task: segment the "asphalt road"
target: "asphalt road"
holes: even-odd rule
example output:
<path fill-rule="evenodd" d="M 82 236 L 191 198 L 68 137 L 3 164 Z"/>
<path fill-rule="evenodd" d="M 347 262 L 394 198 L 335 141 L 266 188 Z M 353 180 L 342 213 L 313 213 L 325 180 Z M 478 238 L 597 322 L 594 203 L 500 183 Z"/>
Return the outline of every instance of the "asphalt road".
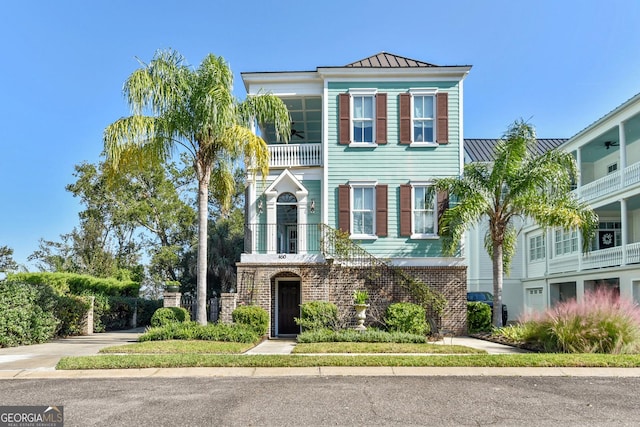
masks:
<path fill-rule="evenodd" d="M 332 425 L 441 426 L 494 425 L 517 426 L 640 426 L 638 399 L 640 395 L 640 378 L 544 377 L 317 377 L 225 378 L 206 378 L 29 379 L 0 381 L 0 405 L 64 405 L 65 426 L 328 426 Z"/>

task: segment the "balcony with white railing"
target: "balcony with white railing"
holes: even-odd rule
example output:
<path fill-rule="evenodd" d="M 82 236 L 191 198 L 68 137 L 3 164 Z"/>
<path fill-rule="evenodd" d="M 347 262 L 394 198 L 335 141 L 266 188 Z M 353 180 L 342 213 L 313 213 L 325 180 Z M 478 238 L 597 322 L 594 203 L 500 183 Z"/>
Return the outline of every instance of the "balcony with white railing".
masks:
<path fill-rule="evenodd" d="M 322 166 L 322 145 L 319 143 L 307 143 L 305 144 L 278 144 L 268 145 L 270 158 L 269 165 L 272 168 L 301 167 Z"/>
<path fill-rule="evenodd" d="M 633 264 L 640 264 L 640 241 L 623 246 L 618 246 L 589 252 L 585 254 L 576 254 L 553 258 L 549 260 L 548 269 L 550 274 L 559 273 L 564 273 L 578 271 L 578 257 L 581 256 L 580 265 L 580 269 L 585 270 L 601 268 L 614 267 L 624 265 L 623 261 L 626 255 L 626 265 Z"/>
<path fill-rule="evenodd" d="M 580 198 L 585 201 L 590 201 L 611 193 L 620 189 L 621 185 L 620 171 L 617 171 L 595 181 L 582 185 L 579 189 Z"/>
<path fill-rule="evenodd" d="M 636 184 L 640 183 L 640 161 L 625 168 L 625 187 L 629 187 Z"/>
<path fill-rule="evenodd" d="M 622 264 L 624 247 L 620 246 L 609 248 L 593 251 L 582 255 L 582 269 L 590 269 L 617 266 Z"/>

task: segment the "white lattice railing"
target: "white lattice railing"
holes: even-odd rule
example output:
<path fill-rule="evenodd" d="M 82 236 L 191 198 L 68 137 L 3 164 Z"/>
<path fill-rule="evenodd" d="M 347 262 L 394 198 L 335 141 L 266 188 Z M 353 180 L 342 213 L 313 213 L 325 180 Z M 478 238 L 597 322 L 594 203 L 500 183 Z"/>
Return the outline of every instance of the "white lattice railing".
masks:
<path fill-rule="evenodd" d="M 280 144 L 268 146 L 270 157 L 269 167 L 285 167 L 308 166 L 318 166 L 322 165 L 322 151 L 321 144 L 317 143 L 311 143 L 307 144 Z"/>
<path fill-rule="evenodd" d="M 581 186 L 580 189 L 580 196 L 582 200 L 587 201 L 603 196 L 619 189 L 621 185 L 620 180 L 620 172 L 618 171 L 597 180 Z"/>
<path fill-rule="evenodd" d="M 625 168 L 625 187 L 628 187 L 637 183 L 640 182 L 640 162 L 639 162 Z"/>

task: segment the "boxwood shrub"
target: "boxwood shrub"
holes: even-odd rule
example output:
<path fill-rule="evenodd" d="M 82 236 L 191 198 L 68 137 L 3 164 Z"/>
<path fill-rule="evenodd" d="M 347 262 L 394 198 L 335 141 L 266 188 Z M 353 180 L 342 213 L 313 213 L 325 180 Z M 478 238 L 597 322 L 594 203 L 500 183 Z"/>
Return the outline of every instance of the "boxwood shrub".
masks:
<path fill-rule="evenodd" d="M 304 332 L 298 335 L 297 340 L 300 343 L 327 342 L 369 342 L 374 343 L 378 342 L 395 343 L 426 343 L 428 338 L 424 335 L 420 335 L 401 332 L 389 332 L 370 328 L 364 331 L 359 331 L 351 329 L 337 330 L 323 329 Z"/>
<path fill-rule="evenodd" d="M 164 307 L 156 310 L 151 319 L 151 326 L 156 327 L 160 327 L 165 326 L 172 323 L 182 323 L 190 320 L 190 316 L 188 311 L 184 308 L 180 307 Z"/>
<path fill-rule="evenodd" d="M 261 307 L 253 305 L 238 306 L 232 313 L 232 320 L 236 323 L 245 325 L 249 327 L 259 336 L 264 336 L 267 332 L 269 321 L 269 315 L 267 311 Z"/>
<path fill-rule="evenodd" d="M 426 319 L 426 313 L 424 308 L 419 305 L 407 302 L 394 303 L 388 306 L 385 313 L 385 323 L 389 332 L 401 332 L 420 335 L 424 335 L 429 333 L 430 329 Z"/>
<path fill-rule="evenodd" d="M 296 324 L 300 326 L 303 332 L 312 330 L 329 329 L 336 330 L 338 327 L 338 313 L 336 304 L 326 301 L 310 301 L 301 305 L 301 318 L 295 318 Z"/>
<path fill-rule="evenodd" d="M 492 317 L 491 308 L 488 304 L 481 302 L 467 302 L 467 319 L 468 331 L 469 333 L 488 332 L 492 330 Z"/>
<path fill-rule="evenodd" d="M 253 329 L 246 325 L 237 323 L 235 324 L 225 324 L 221 323 L 202 325 L 192 321 L 179 323 L 174 321 L 163 326 L 149 328 L 144 334 L 139 337 L 139 342 L 161 340 L 201 340 L 250 343 L 257 342 L 260 338 Z"/>

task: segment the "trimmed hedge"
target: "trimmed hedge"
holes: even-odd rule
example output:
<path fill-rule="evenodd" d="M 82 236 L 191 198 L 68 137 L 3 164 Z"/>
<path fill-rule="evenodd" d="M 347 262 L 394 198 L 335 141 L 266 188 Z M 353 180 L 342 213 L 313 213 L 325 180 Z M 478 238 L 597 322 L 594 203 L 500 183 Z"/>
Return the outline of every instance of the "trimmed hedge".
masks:
<path fill-rule="evenodd" d="M 86 326 L 86 317 L 87 313 L 90 308 L 90 300 L 85 297 L 72 295 L 66 296 L 57 296 L 57 302 L 55 312 L 55 317 L 61 321 L 56 336 L 69 336 L 82 334 L 83 330 Z"/>
<path fill-rule="evenodd" d="M 159 327 L 166 326 L 172 323 L 181 323 L 190 320 L 190 315 L 188 311 L 184 308 L 180 307 L 164 307 L 156 310 L 151 318 L 151 327 Z"/>
<path fill-rule="evenodd" d="M 424 335 L 430 333 L 430 327 L 426 320 L 426 312 L 423 306 L 407 302 L 400 302 L 389 305 L 386 310 L 385 317 L 385 323 L 389 332 L 400 332 L 420 335 Z"/>
<path fill-rule="evenodd" d="M 97 294 L 112 296 L 117 296 L 138 297 L 141 284 L 133 281 L 122 281 L 112 278 L 97 278 L 92 276 L 69 273 L 35 272 L 37 273 L 14 273 L 8 275 L 6 281 L 10 282 L 14 281 L 32 284 L 45 284 L 51 286 L 59 295 L 70 293 L 76 295 L 81 295 L 86 293 Z"/>
<path fill-rule="evenodd" d="M 260 337 L 247 325 L 238 323 L 234 324 L 225 324 L 221 323 L 202 325 L 192 321 L 182 322 L 172 322 L 160 327 L 153 327 L 148 329 L 144 334 L 139 337 L 139 342 L 161 340 L 202 340 L 231 342 L 252 343 L 259 341 Z"/>
<path fill-rule="evenodd" d="M 0 282 L 0 347 L 33 344 L 49 341 L 54 338 L 81 334 L 86 327 L 85 321 L 90 305 L 89 297 L 94 296 L 94 332 L 129 328 L 135 310 L 137 310 L 137 326 L 149 326 L 151 315 L 163 302 L 138 298 L 109 295 L 95 292 L 96 289 L 109 289 L 110 293 L 137 291 L 138 286 L 133 282 L 119 282 L 113 279 L 97 279 L 79 275 L 52 273 L 18 273 L 9 275 L 6 280 Z M 81 295 L 73 295 L 72 290 L 84 289 Z"/>
<path fill-rule="evenodd" d="M 492 312 L 491 308 L 488 304 L 481 302 L 467 302 L 467 319 L 468 331 L 469 333 L 488 332 L 492 330 Z"/>
<path fill-rule="evenodd" d="M 325 342 L 369 342 L 374 343 L 378 342 L 399 343 L 426 343 L 428 338 L 424 335 L 396 332 L 388 332 L 370 328 L 364 331 L 360 331 L 349 329 L 335 331 L 330 329 L 318 330 L 304 332 L 298 335 L 297 342 L 302 343 Z"/>
<path fill-rule="evenodd" d="M 301 318 L 295 318 L 296 324 L 300 326 L 303 332 L 308 331 L 324 329 L 331 329 L 336 330 L 338 327 L 338 313 L 336 304 L 326 301 L 310 301 L 301 305 Z"/>
<path fill-rule="evenodd" d="M 238 306 L 232 313 L 232 320 L 236 323 L 245 325 L 252 329 L 258 336 L 263 336 L 267 333 L 269 322 L 269 315 L 267 311 L 261 307 L 254 305 Z"/>
<path fill-rule="evenodd" d="M 46 342 L 54 338 L 60 322 L 55 316 L 56 296 L 47 286 L 34 286 L 22 283 L 12 282 L 0 282 L 0 333 L 0 347 L 8 347 Z"/>

